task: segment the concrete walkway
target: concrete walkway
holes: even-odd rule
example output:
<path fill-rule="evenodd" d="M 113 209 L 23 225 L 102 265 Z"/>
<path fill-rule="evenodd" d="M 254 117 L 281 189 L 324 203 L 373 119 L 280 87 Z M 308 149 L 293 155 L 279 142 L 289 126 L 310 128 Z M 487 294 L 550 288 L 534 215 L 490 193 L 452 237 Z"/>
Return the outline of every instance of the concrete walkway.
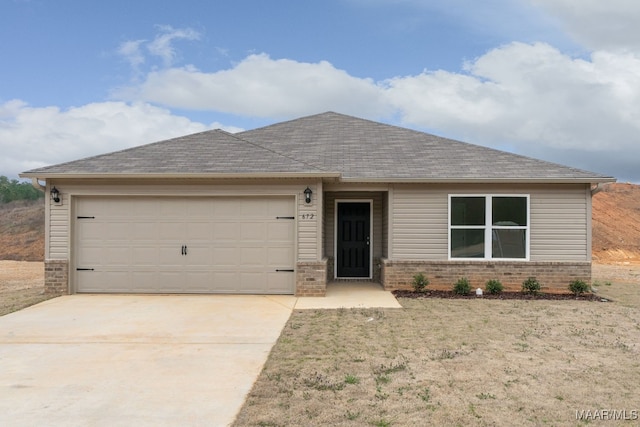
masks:
<path fill-rule="evenodd" d="M 349 308 L 402 308 L 391 292 L 384 291 L 380 284 L 371 282 L 334 282 L 328 284 L 325 298 L 309 297 L 299 297 L 295 305 L 295 309 L 326 309 Z"/>
<path fill-rule="evenodd" d="M 326 298 L 296 298 L 292 296 L 180 295 L 73 295 L 56 298 L 0 318 L 0 426 L 226 426 L 233 422 L 293 309 L 354 307 L 398 305 L 392 295 L 380 288 L 360 289 L 360 297 L 344 294 L 349 289 L 341 284 L 338 288 L 331 286 Z"/>

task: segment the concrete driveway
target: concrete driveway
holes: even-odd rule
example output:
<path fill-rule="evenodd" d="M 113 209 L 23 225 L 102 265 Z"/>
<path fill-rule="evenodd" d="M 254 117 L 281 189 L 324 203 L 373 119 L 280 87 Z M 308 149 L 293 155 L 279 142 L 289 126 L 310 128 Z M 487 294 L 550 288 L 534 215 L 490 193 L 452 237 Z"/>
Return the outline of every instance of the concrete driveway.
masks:
<path fill-rule="evenodd" d="M 259 373 L 272 347 L 289 317 L 297 299 L 292 296 L 238 296 L 178 295 L 172 296 L 73 295 L 57 298 L 0 318 L 0 425 L 5 426 L 225 426 L 232 422 Z"/>

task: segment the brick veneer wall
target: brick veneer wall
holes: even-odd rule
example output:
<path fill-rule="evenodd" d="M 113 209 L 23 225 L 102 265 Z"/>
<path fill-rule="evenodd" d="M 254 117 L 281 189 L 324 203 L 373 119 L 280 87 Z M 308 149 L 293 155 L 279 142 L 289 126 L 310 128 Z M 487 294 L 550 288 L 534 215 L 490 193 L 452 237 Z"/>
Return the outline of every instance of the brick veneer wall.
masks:
<path fill-rule="evenodd" d="M 326 293 L 327 277 L 327 260 L 326 258 L 321 261 L 315 261 L 311 262 L 307 261 L 297 263 L 296 282 L 296 296 L 313 296 L 324 297 Z"/>
<path fill-rule="evenodd" d="M 381 282 L 386 290 L 404 289 L 413 290 L 412 284 L 413 276 L 418 273 L 422 273 L 431 281 L 427 289 L 451 290 L 455 282 L 465 276 L 470 282 L 473 289 L 480 287 L 484 290 L 486 281 L 493 279 L 499 279 L 507 290 L 516 291 L 522 290 L 522 282 L 529 277 L 536 277 L 542 287 L 542 291 L 559 291 L 568 292 L 568 286 L 571 281 L 579 279 L 589 283 L 591 279 L 591 262 L 479 262 L 457 261 L 394 261 L 382 258 Z"/>
<path fill-rule="evenodd" d="M 48 295 L 54 295 L 68 294 L 68 285 L 69 281 L 68 272 L 68 260 L 45 260 L 44 283 L 44 293 Z"/>

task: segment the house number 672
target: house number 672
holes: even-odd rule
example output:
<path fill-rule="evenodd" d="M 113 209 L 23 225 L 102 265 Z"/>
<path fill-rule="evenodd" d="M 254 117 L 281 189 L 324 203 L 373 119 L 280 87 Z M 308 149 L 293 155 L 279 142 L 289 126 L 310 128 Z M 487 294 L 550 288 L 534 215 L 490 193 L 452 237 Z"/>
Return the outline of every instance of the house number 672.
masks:
<path fill-rule="evenodd" d="M 315 215 L 316 214 L 310 213 L 306 213 L 301 215 L 301 219 L 314 219 Z"/>

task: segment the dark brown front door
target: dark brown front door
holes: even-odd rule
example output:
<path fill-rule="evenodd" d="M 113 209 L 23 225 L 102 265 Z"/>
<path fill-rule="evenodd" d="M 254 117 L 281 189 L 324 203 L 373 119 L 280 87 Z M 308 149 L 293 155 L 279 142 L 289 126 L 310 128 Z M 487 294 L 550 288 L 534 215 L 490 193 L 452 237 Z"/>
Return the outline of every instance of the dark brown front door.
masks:
<path fill-rule="evenodd" d="M 336 256 L 337 276 L 345 278 L 350 277 L 361 277 L 366 278 L 370 277 L 370 204 L 367 202 L 338 202 L 337 211 L 337 237 L 336 246 L 337 252 Z"/>

